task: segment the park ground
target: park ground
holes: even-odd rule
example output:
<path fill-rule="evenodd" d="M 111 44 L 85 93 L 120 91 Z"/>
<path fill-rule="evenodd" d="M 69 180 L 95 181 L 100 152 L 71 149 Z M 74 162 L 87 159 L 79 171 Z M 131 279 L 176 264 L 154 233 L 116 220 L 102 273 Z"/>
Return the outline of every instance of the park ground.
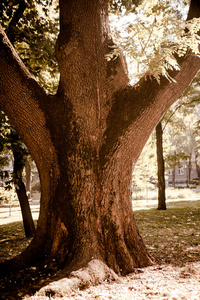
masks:
<path fill-rule="evenodd" d="M 156 201 L 133 201 L 133 210 L 142 236 L 150 253 L 155 261 L 154 265 L 141 269 L 137 269 L 132 273 L 124 277 L 120 277 L 117 281 L 107 281 L 95 286 L 90 286 L 86 289 L 73 291 L 70 295 L 63 294 L 63 299 L 67 299 L 126 300 L 139 300 L 154 299 L 177 300 L 181 299 L 188 300 L 200 300 L 200 294 L 200 200 L 196 199 L 194 200 L 185 199 L 181 200 L 171 200 L 167 201 L 167 211 L 158 211 L 156 208 Z M 0 261 L 14 256 L 20 253 L 23 248 L 27 246 L 30 240 L 25 238 L 21 218 L 20 210 L 18 206 L 13 207 L 3 206 L 0 210 Z M 42 298 L 36 295 L 32 296 L 39 287 L 39 283 L 43 277 L 53 279 L 54 274 L 36 274 L 34 268 L 31 268 L 13 278 L 8 278 L 0 281 L 0 289 L 1 299 L 6 299 L 10 300 L 17 299 L 55 299 L 49 296 Z M 38 218 L 39 204 L 36 200 L 31 206 L 34 219 Z"/>

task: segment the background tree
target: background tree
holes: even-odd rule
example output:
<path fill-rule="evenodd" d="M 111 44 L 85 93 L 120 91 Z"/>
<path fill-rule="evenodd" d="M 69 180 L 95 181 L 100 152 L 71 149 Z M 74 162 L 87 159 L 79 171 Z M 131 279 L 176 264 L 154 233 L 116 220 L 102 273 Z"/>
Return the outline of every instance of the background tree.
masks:
<path fill-rule="evenodd" d="M 96 270 L 100 265 L 103 274 L 101 279 L 114 274 L 106 265 L 118 273 L 124 274 L 133 271 L 136 266 L 147 266 L 152 262 L 140 235 L 134 218 L 130 198 L 130 186 L 132 171 L 132 161 L 136 162 L 139 155 L 151 132 L 166 111 L 188 85 L 200 67 L 200 60 L 198 56 L 189 54 L 178 61 L 181 69 L 169 72 L 176 82 L 170 82 L 165 77 L 160 76 L 160 84 L 154 79 L 142 78 L 138 84 L 138 88 L 129 85 L 129 80 L 122 55 L 111 61 L 105 59 L 113 45 L 108 22 L 108 1 L 91 0 L 86 2 L 82 0 L 65 1 L 60 0 L 60 32 L 56 47 L 56 56 L 59 64 L 60 78 L 59 88 L 56 95 L 47 95 L 35 81 L 16 54 L 2 29 L 0 33 L 0 77 L 1 81 L 0 104 L 28 148 L 38 168 L 41 181 L 41 207 L 36 233 L 29 247 L 18 257 L 1 265 L 1 272 L 24 267 L 31 264 L 42 265 L 54 271 L 63 268 L 62 277 L 84 266 L 86 268 L 74 273 L 74 278 L 67 282 L 73 286 L 80 282 L 80 276 L 87 272 L 90 283 L 97 280 Z M 193 0 L 188 18 L 199 15 L 198 4 Z M 53 284 L 49 287 L 44 287 L 40 292 L 45 294 L 47 290 L 59 294 L 59 290 Z"/>
<path fill-rule="evenodd" d="M 156 127 L 156 137 L 157 155 L 157 166 L 158 170 L 157 174 L 158 178 L 158 210 L 166 210 L 166 205 L 165 186 L 165 167 L 163 155 L 163 139 L 162 141 L 163 133 L 162 124 L 163 123 L 159 122 Z"/>
<path fill-rule="evenodd" d="M 165 140 L 170 140 L 170 144 L 168 141 L 168 148 L 167 150 L 168 154 L 166 157 L 166 162 L 168 166 L 173 168 L 177 165 L 180 165 L 180 160 L 185 160 L 187 166 L 188 174 L 187 187 L 191 179 L 191 159 L 194 154 L 198 158 L 198 151 L 199 147 L 198 138 L 198 133 L 195 129 L 197 123 L 199 119 L 199 104 L 197 99 L 198 89 L 194 86 L 196 86 L 195 82 L 194 82 L 175 105 L 171 109 L 166 115 L 165 119 L 167 124 L 166 131 Z M 175 185 L 175 178 L 174 183 Z"/>
<path fill-rule="evenodd" d="M 153 131 L 151 135 L 141 153 L 137 162 L 133 167 L 132 182 L 132 198 L 138 200 L 136 199 L 140 199 L 140 192 L 144 190 L 145 190 L 145 200 L 152 199 L 151 192 L 156 189 L 154 188 L 157 186 L 157 182 L 156 149 L 156 140 L 155 131 Z"/>
<path fill-rule="evenodd" d="M 175 166 L 180 166 L 180 160 L 185 160 L 188 170 L 188 175 L 189 173 L 191 164 L 189 163 L 194 152 L 196 156 L 196 165 L 198 161 L 199 141 L 198 121 L 199 119 L 199 87 L 198 89 L 199 73 L 190 85 L 176 103 L 170 108 L 162 119 L 163 125 L 163 130 L 158 132 L 162 133 L 163 147 L 163 157 L 167 170 L 171 169 L 174 170 Z M 147 181 L 149 181 L 152 176 L 152 171 L 156 179 L 156 172 L 154 167 L 156 162 L 154 151 L 155 143 L 155 132 L 153 132 L 141 155 L 136 165 L 134 175 L 134 179 L 141 178 L 141 183 L 136 179 L 136 186 L 145 186 Z M 140 163 L 145 162 L 146 170 Z M 175 179 L 173 175 L 173 185 L 175 188 Z M 146 179 L 142 178 L 142 174 L 146 174 Z M 162 157 L 162 149 L 159 153 Z M 189 180 L 189 175 L 187 184 L 189 185 Z M 198 172 L 198 164 L 196 167 Z M 147 166 L 151 166 L 148 169 Z"/>
<path fill-rule="evenodd" d="M 7 158 L 6 161 L 13 158 L 14 165 L 13 167 L 13 171 L 11 175 L 11 179 L 2 172 L 2 175 L 5 179 L 5 189 L 12 189 L 12 185 L 13 183 L 18 197 L 21 209 L 23 221 L 25 232 L 26 237 L 33 237 L 35 230 L 34 222 L 32 217 L 29 203 L 28 198 L 23 180 L 23 170 L 27 160 L 29 154 L 27 149 L 20 139 L 18 135 L 3 112 L 1 112 L 0 117 L 0 130 L 1 134 L 0 143 L 1 152 L 4 158 Z M 4 156 L 5 151 L 11 155 L 8 157 Z"/>
<path fill-rule="evenodd" d="M 35 230 L 35 228 L 32 216 L 28 199 L 28 196 L 26 192 L 25 184 L 24 184 L 22 175 L 24 167 L 27 162 L 27 157 L 28 153 L 26 148 L 25 148 L 23 143 L 19 144 L 19 138 L 15 130 L 12 130 L 11 135 L 11 139 L 12 139 L 11 143 L 12 153 L 13 151 L 14 164 L 12 177 L 13 177 L 12 181 L 14 182 L 15 188 L 19 201 L 21 209 L 23 221 L 25 232 L 26 237 L 33 237 Z M 17 142 L 18 143 L 13 142 L 16 138 Z"/>

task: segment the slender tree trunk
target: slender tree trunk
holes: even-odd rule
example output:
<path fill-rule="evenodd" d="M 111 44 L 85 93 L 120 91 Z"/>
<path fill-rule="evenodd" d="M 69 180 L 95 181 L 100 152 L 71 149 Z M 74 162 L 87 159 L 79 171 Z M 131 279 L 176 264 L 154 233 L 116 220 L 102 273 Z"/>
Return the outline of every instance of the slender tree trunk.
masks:
<path fill-rule="evenodd" d="M 188 188 L 189 186 L 189 185 L 191 178 L 191 171 L 192 167 L 191 158 L 189 158 L 188 172 L 187 185 Z"/>
<path fill-rule="evenodd" d="M 174 164 L 172 172 L 172 185 L 175 189 L 176 185 L 176 173 L 175 175 L 176 170 L 176 166 Z"/>
<path fill-rule="evenodd" d="M 33 237 L 33 236 L 35 232 L 35 228 L 31 212 L 27 194 L 26 193 L 26 189 L 24 184 L 22 180 L 23 163 L 24 157 L 23 159 L 23 154 L 20 150 L 13 149 L 14 163 L 13 178 L 17 195 L 19 200 L 20 205 L 22 214 L 23 223 L 26 237 Z"/>
<path fill-rule="evenodd" d="M 159 122 L 156 127 L 156 136 L 157 154 L 157 165 L 158 171 L 157 170 L 158 179 L 158 210 L 166 210 L 166 205 L 165 186 L 165 170 L 163 154 L 163 133 L 162 126 L 161 122 Z"/>
<path fill-rule="evenodd" d="M 19 180 L 18 184 L 19 184 L 17 188 L 16 186 L 16 191 L 19 201 L 21 209 L 25 234 L 27 238 L 33 237 L 35 232 L 35 228 L 32 216 L 28 199 L 26 192 L 25 186 L 23 182 Z"/>
<path fill-rule="evenodd" d="M 31 167 L 29 163 L 26 163 L 25 166 L 26 182 L 26 186 L 25 187 L 27 196 L 28 196 L 28 199 L 31 199 Z"/>

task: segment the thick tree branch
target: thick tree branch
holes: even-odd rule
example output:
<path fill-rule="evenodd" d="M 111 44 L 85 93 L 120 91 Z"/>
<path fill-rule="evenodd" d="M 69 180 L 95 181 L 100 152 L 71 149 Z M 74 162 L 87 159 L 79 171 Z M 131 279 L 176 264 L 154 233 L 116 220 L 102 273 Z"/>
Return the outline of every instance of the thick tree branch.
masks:
<path fill-rule="evenodd" d="M 41 212 L 38 224 L 40 228 L 40 235 L 34 238 L 38 239 L 43 243 L 42 237 L 45 235 L 46 227 L 45 221 L 47 217 L 46 212 L 43 208 L 48 206 L 50 199 L 51 185 L 53 182 L 57 182 L 59 175 L 59 170 L 57 166 L 57 156 L 55 148 L 51 139 L 51 134 L 46 120 L 47 120 L 45 112 L 49 104 L 51 104 L 51 100 L 33 78 L 20 59 L 12 46 L 2 28 L 0 26 L 0 107 L 6 113 L 14 127 L 29 150 L 39 170 L 42 187 L 41 206 Z"/>
<path fill-rule="evenodd" d="M 26 89 L 29 93 L 29 94 L 36 90 L 35 94 L 37 93 L 40 98 L 44 98 L 45 93 L 38 85 L 21 60 L 10 42 L 1 26 L 0 27 L 0 53 L 1 69 L 0 67 L 1 88 L 0 92 L 1 98 L 1 102 L 2 104 L 5 97 L 5 91 L 8 95 L 11 89 L 8 89 L 7 82 L 10 82 L 9 86 L 10 88 L 12 83 L 12 88 L 16 88 L 16 93 L 22 89 Z M 6 100 L 9 101 L 9 99 Z"/>
<path fill-rule="evenodd" d="M 188 10 L 188 15 L 187 20 L 191 20 L 191 19 L 196 17 L 196 18 L 200 17 L 200 4 L 199 0 L 191 0 L 189 11 Z"/>
<path fill-rule="evenodd" d="M 38 84 L 29 72 L 19 57 L 11 44 L 1 26 L 0 29 L 0 108 L 5 111 L 18 133 L 27 146 L 38 166 L 41 164 L 41 157 L 45 157 L 47 165 L 52 164 L 55 160 L 52 155 L 54 151 L 54 147 L 51 141 L 51 138 L 48 126 L 47 127 L 45 112 L 48 106 L 51 102 L 51 97 L 48 97 L 42 88 Z M 44 153 L 43 143 L 49 144 L 49 151 Z M 31 139 L 29 138 L 31 133 Z"/>
<path fill-rule="evenodd" d="M 42 152 L 42 141 L 48 140 L 49 133 L 47 131 L 45 118 L 43 110 L 48 102 L 48 98 L 44 91 L 36 82 L 22 62 L 11 44 L 2 28 L 0 26 L 0 103 L 1 109 L 5 111 L 15 128 L 31 152 L 31 148 L 41 148 Z M 32 136 L 31 144 L 30 141 L 30 132 Z M 48 158 L 50 156 L 46 154 Z M 39 135 L 41 139 L 38 138 Z"/>
<path fill-rule="evenodd" d="M 178 72 L 173 72 L 173 78 L 177 81 L 174 83 L 170 83 L 163 77 L 159 85 L 155 80 L 150 80 L 141 79 L 137 88 L 129 87 L 125 90 L 119 91 L 115 96 L 115 100 L 107 120 L 108 128 L 105 134 L 105 145 L 109 143 L 109 151 L 114 152 L 117 146 L 122 143 L 122 137 L 127 132 L 128 135 L 132 135 L 132 139 L 134 142 L 134 147 L 141 146 L 135 149 L 134 159 L 136 161 L 151 132 L 163 115 L 169 108 L 180 96 L 190 83 L 200 68 L 200 58 L 191 54 L 185 58 L 181 65 L 181 70 Z M 105 158 L 104 145 L 102 148 L 102 159 L 105 160 Z"/>

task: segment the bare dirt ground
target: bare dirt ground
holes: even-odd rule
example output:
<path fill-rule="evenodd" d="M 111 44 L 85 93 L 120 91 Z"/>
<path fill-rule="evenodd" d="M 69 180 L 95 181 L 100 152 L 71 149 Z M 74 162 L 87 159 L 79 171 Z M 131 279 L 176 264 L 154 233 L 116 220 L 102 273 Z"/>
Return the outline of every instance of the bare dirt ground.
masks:
<path fill-rule="evenodd" d="M 83 290 L 77 289 L 68 294 L 63 294 L 62 299 L 73 299 L 122 300 L 144 300 L 148 299 L 183 300 L 200 300 L 200 294 L 200 201 L 185 201 L 181 202 L 171 202 L 168 206 L 168 210 L 160 212 L 150 205 L 144 209 L 140 203 L 134 207 L 136 219 L 142 235 L 149 251 L 156 261 L 154 265 L 143 269 L 135 269 L 135 272 L 124 277 L 120 277 L 118 281 L 106 281 L 96 286 L 90 286 Z M 23 235 L 23 228 L 21 222 L 17 222 L 20 216 L 20 210 L 12 208 L 11 217 L 8 210 L 3 213 L 0 207 L 0 260 L 14 256 L 21 251 L 19 245 L 24 247 L 30 242 Z M 42 277 L 38 278 L 38 274 L 32 269 L 18 279 L 14 278 L 0 281 L 0 298 L 9 300 L 16 299 L 46 299 L 58 299 L 50 294 L 44 297 L 33 295 L 32 292 L 37 290 L 37 286 Z M 39 207 L 35 205 L 32 208 L 36 219 Z M 53 278 L 54 274 L 47 274 L 48 279 Z"/>

